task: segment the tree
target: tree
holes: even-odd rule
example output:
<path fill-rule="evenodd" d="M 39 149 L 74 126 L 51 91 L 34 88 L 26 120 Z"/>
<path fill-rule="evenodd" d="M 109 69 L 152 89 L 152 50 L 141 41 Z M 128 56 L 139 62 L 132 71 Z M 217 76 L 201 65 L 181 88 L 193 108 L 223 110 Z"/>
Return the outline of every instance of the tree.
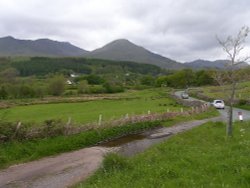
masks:
<path fill-rule="evenodd" d="M 3 70 L 5 71 L 0 72 L 0 78 L 1 76 L 3 81 L 4 80 L 6 82 L 11 82 L 15 81 L 16 78 L 19 74 L 18 70 L 14 68 L 9 68 L 7 69 Z"/>
<path fill-rule="evenodd" d="M 228 56 L 229 64 L 226 70 L 221 72 L 217 72 L 214 77 L 216 81 L 217 81 L 219 85 L 223 85 L 228 84 L 230 88 L 229 89 L 228 101 L 229 105 L 228 115 L 227 130 L 227 136 L 232 136 L 233 134 L 233 108 L 235 96 L 235 93 L 236 87 L 240 77 L 237 73 L 237 66 L 242 63 L 247 61 L 250 57 L 250 56 L 245 56 L 244 58 L 241 54 L 241 53 L 244 48 L 244 46 L 245 40 L 249 33 L 250 32 L 249 27 L 243 26 L 235 37 L 231 36 L 229 36 L 224 40 L 220 40 L 217 36 L 217 39 L 219 43 L 222 47 L 224 51 L 227 55 Z"/>
<path fill-rule="evenodd" d="M 140 80 L 141 84 L 144 85 L 151 86 L 155 85 L 155 78 L 154 77 L 150 75 L 145 75 L 147 76 L 143 76 Z"/>
<path fill-rule="evenodd" d="M 87 80 L 83 80 L 79 82 L 77 88 L 79 94 L 87 93 L 89 90 L 89 86 Z"/>
<path fill-rule="evenodd" d="M 65 80 L 63 76 L 56 76 L 50 80 L 49 83 L 48 87 L 50 95 L 51 94 L 57 96 L 59 96 L 64 92 L 65 88 Z"/>

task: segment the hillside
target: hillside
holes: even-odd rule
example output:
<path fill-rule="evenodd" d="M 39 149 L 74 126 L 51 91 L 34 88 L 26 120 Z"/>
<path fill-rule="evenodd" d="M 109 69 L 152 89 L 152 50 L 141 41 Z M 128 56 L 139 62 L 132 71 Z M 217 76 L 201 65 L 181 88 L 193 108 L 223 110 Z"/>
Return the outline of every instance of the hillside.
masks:
<path fill-rule="evenodd" d="M 191 61 L 193 62 L 188 62 L 184 64 L 187 68 L 196 69 L 227 69 L 227 67 L 229 63 L 229 61 L 227 60 L 220 60 L 212 61 L 197 59 L 199 60 Z M 243 63 L 239 65 L 238 68 L 240 68 L 244 67 L 249 66 L 247 63 Z"/>
<path fill-rule="evenodd" d="M 52 57 L 77 56 L 82 56 L 88 52 L 71 44 L 67 42 L 60 42 L 47 39 L 29 40 L 24 40 L 16 39 L 10 36 L 8 37 L 0 38 L 0 56 L 48 56 Z"/>
<path fill-rule="evenodd" d="M 87 57 L 93 58 L 104 59 L 119 61 L 129 61 L 143 63 L 156 65 L 163 68 L 170 69 L 177 69 L 185 67 L 182 64 L 170 59 L 157 54 L 153 53 L 142 47 L 136 45 L 129 41 L 125 39 L 120 39 L 112 42 L 106 45 L 87 54 Z"/>

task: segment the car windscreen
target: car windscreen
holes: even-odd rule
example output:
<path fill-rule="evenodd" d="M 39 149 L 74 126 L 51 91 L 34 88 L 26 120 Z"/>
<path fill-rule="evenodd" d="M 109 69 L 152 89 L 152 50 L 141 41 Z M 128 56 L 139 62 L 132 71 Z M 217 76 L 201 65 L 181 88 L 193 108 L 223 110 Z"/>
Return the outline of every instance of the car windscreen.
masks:
<path fill-rule="evenodd" d="M 220 103 L 224 103 L 221 101 L 215 101 L 216 104 Z"/>

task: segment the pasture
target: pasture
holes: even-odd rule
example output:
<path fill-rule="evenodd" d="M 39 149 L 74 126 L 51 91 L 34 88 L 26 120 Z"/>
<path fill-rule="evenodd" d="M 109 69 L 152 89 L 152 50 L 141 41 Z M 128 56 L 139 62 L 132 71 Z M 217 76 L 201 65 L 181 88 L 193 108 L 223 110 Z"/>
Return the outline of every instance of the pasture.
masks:
<path fill-rule="evenodd" d="M 180 111 L 181 106 L 177 104 L 174 100 L 168 97 L 169 90 L 164 88 L 159 88 L 155 89 L 151 89 L 138 91 L 129 91 L 125 93 L 121 94 L 119 99 L 107 99 L 91 101 L 83 102 L 69 103 L 47 104 L 42 104 L 23 106 L 17 106 L 6 109 L 0 109 L 0 119 L 7 121 L 14 121 L 29 122 L 40 123 L 46 120 L 55 119 L 60 119 L 66 122 L 68 119 L 70 117 L 74 123 L 79 123 L 83 124 L 98 121 L 99 115 L 102 114 L 103 121 L 113 119 L 117 119 L 123 117 L 127 114 L 130 116 L 137 114 L 146 114 L 149 110 L 151 114 L 152 113 L 166 112 L 167 110 L 172 111 Z"/>

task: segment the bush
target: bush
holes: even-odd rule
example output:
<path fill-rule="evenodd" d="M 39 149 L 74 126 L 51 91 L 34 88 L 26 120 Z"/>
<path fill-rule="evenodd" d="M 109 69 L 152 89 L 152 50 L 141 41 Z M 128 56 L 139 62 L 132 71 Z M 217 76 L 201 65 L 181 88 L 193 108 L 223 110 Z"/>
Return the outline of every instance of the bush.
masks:
<path fill-rule="evenodd" d="M 100 93 L 106 93 L 106 89 L 101 85 L 97 85 L 89 87 L 88 92 L 91 93 L 97 94 Z"/>
<path fill-rule="evenodd" d="M 85 81 L 86 79 L 90 85 L 97 85 L 102 84 L 106 81 L 101 77 L 96 75 L 89 75 L 85 77 Z"/>
<path fill-rule="evenodd" d="M 130 165 L 127 158 L 120 155 L 113 153 L 109 153 L 111 154 L 107 154 L 104 159 L 103 164 L 103 169 L 104 171 L 117 170 L 122 170 L 128 168 L 130 168 Z"/>
<path fill-rule="evenodd" d="M 8 95 L 7 90 L 6 92 L 6 87 L 5 86 L 1 86 L 0 89 L 0 99 L 6 99 Z"/>
<path fill-rule="evenodd" d="M 57 76 L 53 78 L 49 81 L 49 85 L 48 87 L 49 93 L 55 96 L 59 96 L 64 92 L 65 88 L 65 80 L 63 76 Z"/>
<path fill-rule="evenodd" d="M 104 83 L 106 84 L 103 84 L 103 86 L 106 90 L 107 93 L 113 93 L 124 92 L 124 87 L 120 86 L 122 85 L 117 85 L 108 83 Z"/>
<path fill-rule="evenodd" d="M 238 105 L 242 106 L 247 104 L 248 102 L 248 101 L 244 99 L 240 99 L 238 103 Z"/>

